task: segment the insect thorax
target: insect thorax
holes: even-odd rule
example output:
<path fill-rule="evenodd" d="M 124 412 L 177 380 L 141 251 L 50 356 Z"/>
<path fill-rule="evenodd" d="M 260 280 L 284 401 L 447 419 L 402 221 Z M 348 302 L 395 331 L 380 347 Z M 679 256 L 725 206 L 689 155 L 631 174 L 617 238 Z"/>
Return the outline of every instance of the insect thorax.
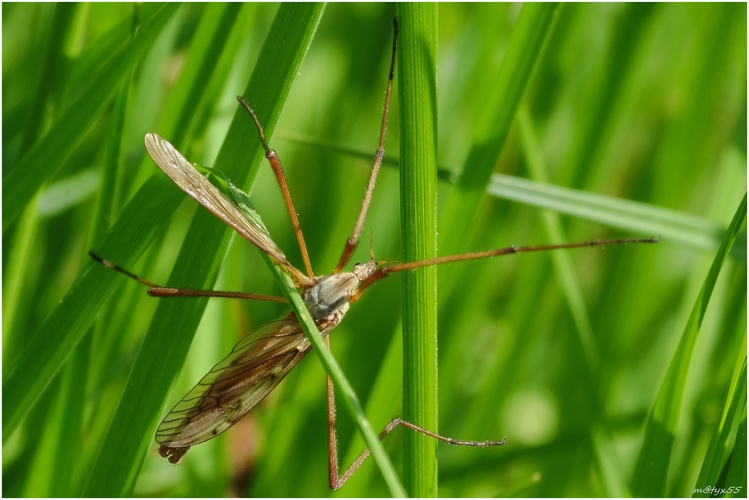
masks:
<path fill-rule="evenodd" d="M 328 331 L 338 325 L 349 308 L 351 299 L 356 293 L 362 281 L 372 275 L 376 268 L 376 263 L 372 260 L 366 263 L 354 265 L 353 272 L 345 272 L 319 277 L 316 283 L 304 292 L 303 297 L 306 306 L 318 326 L 323 332 Z"/>
<path fill-rule="evenodd" d="M 350 301 L 359 286 L 359 279 L 350 271 L 322 277 L 310 288 L 304 294 L 305 305 L 316 322 L 326 322 L 334 321 L 336 326 L 348 310 Z"/>

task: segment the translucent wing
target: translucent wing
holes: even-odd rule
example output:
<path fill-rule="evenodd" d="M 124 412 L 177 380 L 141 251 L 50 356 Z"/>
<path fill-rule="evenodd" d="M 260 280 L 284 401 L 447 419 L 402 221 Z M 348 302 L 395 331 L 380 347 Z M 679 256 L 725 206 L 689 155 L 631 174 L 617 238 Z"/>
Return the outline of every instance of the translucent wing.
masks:
<path fill-rule="evenodd" d="M 289 263 L 283 253 L 265 231 L 247 217 L 234 203 L 198 172 L 188 160 L 167 141 L 156 134 L 150 133 L 145 135 L 145 146 L 150 156 L 166 175 L 183 191 L 264 252 L 273 258 L 276 262 L 289 270 L 294 278 L 300 283 L 306 284 L 309 280 L 306 276 Z"/>
<path fill-rule="evenodd" d="M 272 391 L 288 372 L 312 349 L 297 320 L 288 318 L 267 324 L 241 340 L 227 357 L 215 366 L 167 415 L 157 429 L 156 440 L 161 445 L 160 454 L 176 464 L 190 447 L 208 440 L 225 431 L 239 420 Z"/>

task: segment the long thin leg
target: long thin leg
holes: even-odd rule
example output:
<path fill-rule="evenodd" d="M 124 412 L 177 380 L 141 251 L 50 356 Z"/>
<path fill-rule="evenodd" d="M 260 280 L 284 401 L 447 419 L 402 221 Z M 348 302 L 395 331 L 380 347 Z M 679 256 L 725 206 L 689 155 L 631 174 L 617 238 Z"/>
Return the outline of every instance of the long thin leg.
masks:
<path fill-rule="evenodd" d="M 336 424 L 336 411 L 334 385 L 330 376 L 326 376 L 328 427 L 329 481 L 330 490 L 339 490 L 359 468 L 370 454 L 369 448 L 365 448 L 355 461 L 346 470 L 342 476 L 340 473 L 338 455 L 338 444 Z M 498 441 L 471 441 L 459 440 L 440 435 L 399 418 L 395 418 L 387 425 L 379 435 L 379 439 L 382 440 L 399 425 L 451 445 L 475 447 L 486 447 L 504 445 L 505 437 Z M 329 348 L 330 339 L 327 335 L 324 340 Z"/>
<path fill-rule="evenodd" d="M 332 447 L 329 451 L 329 487 L 333 490 L 340 489 L 353 475 L 363 463 L 370 454 L 370 450 L 366 447 L 359 456 L 348 468 L 343 475 L 339 475 L 339 468 L 337 458 L 337 436 L 335 430 L 335 426 L 333 426 L 332 431 L 329 435 L 329 443 Z M 499 446 L 505 444 L 506 437 L 496 441 L 472 441 L 458 440 L 440 435 L 403 420 L 399 418 L 395 418 L 387 425 L 379 435 L 379 439 L 382 440 L 399 425 L 411 430 L 415 431 L 445 443 L 458 446 L 481 447 Z M 333 425 L 335 421 L 335 407 L 333 402 L 332 416 L 333 414 Z M 330 422 L 331 411 L 329 408 L 329 424 Z M 329 404 L 331 396 L 329 391 Z"/>
<path fill-rule="evenodd" d="M 336 411 L 334 385 L 330 376 L 326 376 L 328 423 L 329 484 L 330 489 L 338 490 L 350 479 L 371 453 L 369 448 L 365 448 L 344 473 L 340 475 L 338 455 L 338 444 L 336 422 Z M 388 424 L 378 436 L 381 441 L 398 426 L 402 426 L 413 431 L 423 434 L 445 443 L 458 446 L 481 447 L 499 446 L 505 444 L 505 437 L 498 441 L 473 441 L 459 440 L 441 435 L 423 428 L 399 418 L 395 418 Z M 327 335 L 325 341 L 329 348 L 331 342 Z"/>
<path fill-rule="evenodd" d="M 352 302 L 358 300 L 363 290 L 392 273 L 438 264 L 477 259 L 509 254 L 540 251 L 620 244 L 651 243 L 657 243 L 659 238 L 622 238 L 555 245 L 523 246 L 512 246 L 494 250 L 442 257 L 421 261 L 384 266 L 380 268 L 360 285 L 356 295 L 352 298 Z M 332 383 L 328 379 L 329 462 L 329 487 L 334 490 L 341 488 L 363 463 L 370 454 L 369 448 L 365 449 L 346 471 L 340 476 L 338 461 L 337 436 L 335 426 L 335 407 Z M 380 435 L 380 441 L 398 426 L 402 426 L 448 444 L 463 446 L 480 447 L 498 446 L 505 444 L 505 439 L 498 441 L 468 441 L 458 440 L 440 435 L 398 418 L 394 418 L 384 429 Z"/>
<path fill-rule="evenodd" d="M 189 289 L 184 289 L 161 286 L 143 278 L 101 257 L 92 251 L 89 251 L 89 255 L 97 262 L 108 268 L 120 273 L 148 287 L 147 293 L 151 296 L 156 297 L 204 297 L 231 298 L 249 300 L 259 300 L 284 303 L 288 303 L 286 299 L 282 297 L 242 292 L 211 290 Z"/>
<path fill-rule="evenodd" d="M 384 144 L 386 135 L 388 114 L 395 68 L 396 52 L 398 29 L 397 18 L 393 18 L 393 24 L 394 28 L 391 61 L 386 94 L 381 127 L 379 143 L 369 181 L 360 212 L 352 233 L 345 246 L 338 264 L 332 274 L 340 272 L 349 260 L 358 243 L 359 238 L 371 200 L 376 181 L 384 154 Z"/>
<path fill-rule="evenodd" d="M 366 288 L 392 273 L 446 263 L 479 259 L 503 255 L 521 253 L 564 249 L 625 244 L 658 243 L 660 238 L 619 238 L 615 239 L 599 240 L 564 244 L 529 246 L 512 246 L 486 251 L 475 252 L 457 255 L 439 257 L 427 260 L 396 264 L 380 267 L 368 278 L 363 281 L 351 302 L 357 301 Z"/>
<path fill-rule="evenodd" d="M 335 394 L 333 382 L 330 376 L 326 374 L 326 383 L 328 423 L 329 484 L 330 489 L 336 489 L 341 486 L 336 487 L 339 481 L 338 475 L 339 473 L 338 462 L 338 448 L 336 424 L 336 415 Z M 330 338 L 326 335 L 325 340 L 326 345 L 330 348 Z"/>
<path fill-rule="evenodd" d="M 269 161 L 280 187 L 292 224 L 298 243 L 308 277 L 311 278 L 315 277 L 312 269 L 306 245 L 295 207 L 293 202 L 279 157 L 276 151 L 269 148 L 265 136 L 264 131 L 254 111 L 247 101 L 243 97 L 239 96 L 237 98 L 240 103 L 250 114 L 257 128 L 261 143 L 266 153 L 266 157 Z"/>

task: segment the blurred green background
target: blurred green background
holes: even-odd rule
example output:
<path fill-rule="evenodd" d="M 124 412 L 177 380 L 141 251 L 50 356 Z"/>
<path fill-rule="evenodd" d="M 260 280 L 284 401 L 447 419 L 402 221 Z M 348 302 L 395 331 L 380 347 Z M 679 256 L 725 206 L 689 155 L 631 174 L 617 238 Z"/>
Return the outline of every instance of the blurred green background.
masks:
<path fill-rule="evenodd" d="M 440 496 L 688 496 L 722 474 L 722 485 L 743 487 L 736 496 L 746 496 L 746 225 L 715 284 L 698 336 L 688 337 L 690 315 L 725 232 L 746 191 L 746 4 L 570 4 L 558 8 L 556 19 L 486 190 L 468 219 L 448 210 L 439 220 L 440 254 L 551 242 L 546 184 L 531 184 L 522 204 L 514 178 L 535 180 L 568 189 L 559 207 L 565 242 L 623 236 L 662 236 L 661 244 L 569 251 L 570 274 L 548 252 L 445 265 L 439 272 L 439 432 L 447 436 L 476 440 L 507 438 L 507 445 L 490 450 L 439 446 Z M 96 491 L 103 496 L 389 496 L 375 463 L 367 463 L 338 494 L 328 492 L 324 371 L 315 357 L 309 355 L 273 394 L 232 430 L 192 450 L 177 468 L 159 457 L 152 433 L 161 416 L 248 332 L 286 312 L 282 305 L 211 300 L 185 359 L 169 359 L 177 372 L 157 364 L 139 374 L 136 362 L 149 326 L 190 343 L 172 324 L 150 324 L 159 300 L 147 298 L 142 287 L 94 267 L 86 253 L 91 247 L 155 282 L 167 281 L 197 207 L 166 181 L 144 152 L 143 134 L 160 132 L 193 162 L 211 166 L 279 8 L 276 4 L 3 4 L 3 496 L 79 496 Z M 393 4 L 333 4 L 326 6 L 270 143 L 281 155 L 317 275 L 332 271 L 355 220 L 377 143 L 389 58 Z M 483 132 L 506 49 L 521 10 L 520 4 L 439 4 L 437 79 L 439 123 L 440 210 L 461 194 L 451 180 L 466 168 L 470 150 L 487 146 Z M 332 336 L 334 354 L 354 386 L 376 431 L 401 412 L 400 282 L 394 275 L 367 292 Z M 398 260 L 400 237 L 398 171 L 383 169 L 364 231 L 378 259 Z M 273 278 L 252 247 L 237 237 L 227 254 L 205 256 L 222 265 L 216 288 L 278 294 Z M 252 200 L 277 243 L 300 268 L 299 252 L 270 169 L 263 163 L 251 191 Z M 118 405 L 129 380 L 170 380 L 180 373 L 169 393 L 145 385 L 132 389 L 162 401 L 162 412 L 139 415 L 138 405 L 127 409 L 147 432 L 134 434 Z M 673 448 L 663 446 L 645 429 L 660 391 L 670 410 Z M 346 413 L 339 410 L 341 457 L 346 466 L 364 445 Z M 398 97 L 393 98 L 386 153 L 391 168 L 398 159 Z M 102 248 L 101 242 L 115 221 L 143 236 Z M 106 305 L 84 299 L 73 283 L 95 283 L 108 288 L 92 293 Z M 385 442 L 391 458 L 400 466 L 402 430 Z M 106 460 L 123 478 L 88 478 Z M 130 200 L 155 209 L 123 222 Z M 102 447 L 113 435 L 137 444 L 130 450 Z M 204 278 L 214 269 L 199 264 L 181 272 Z M 683 370 L 662 389 L 673 358 Z M 181 204 L 175 214 L 159 209 L 161 198 Z M 728 434 L 717 451 L 711 444 L 716 428 Z M 589 208 L 586 195 L 601 195 L 600 208 Z M 368 245 L 363 243 L 352 261 L 368 259 Z M 676 348 L 686 338 L 697 339 L 691 350 Z"/>

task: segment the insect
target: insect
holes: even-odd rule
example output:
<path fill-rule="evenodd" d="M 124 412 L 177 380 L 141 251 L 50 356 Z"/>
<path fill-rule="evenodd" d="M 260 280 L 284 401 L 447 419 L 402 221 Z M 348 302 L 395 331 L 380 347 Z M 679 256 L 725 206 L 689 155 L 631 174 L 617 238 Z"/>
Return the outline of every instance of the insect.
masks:
<path fill-rule="evenodd" d="M 387 122 L 395 65 L 398 28 L 395 20 L 391 60 L 378 148 L 362 206 L 353 230 L 336 267 L 330 275 L 316 276 L 313 272 L 303 235 L 278 154 L 269 147 L 262 126 L 250 104 L 240 96 L 239 103 L 247 110 L 257 129 L 260 141 L 280 186 L 302 255 L 304 272 L 290 263 L 259 222 L 247 214 L 196 170 L 175 147 L 157 134 L 146 134 L 145 147 L 156 164 L 183 191 L 270 257 L 275 264 L 285 269 L 301 292 L 304 302 L 326 342 L 331 331 L 341 322 L 352 302 L 358 301 L 365 289 L 391 274 L 421 267 L 514 253 L 626 243 L 651 243 L 656 239 L 620 239 L 555 245 L 512 247 L 432 259 L 425 261 L 385 265 L 374 260 L 354 265 L 352 271 L 343 271 L 357 246 L 383 157 Z M 230 428 L 271 392 L 312 348 L 293 312 L 282 319 L 266 324 L 240 341 L 166 416 L 155 432 L 160 454 L 172 463 L 179 463 L 190 447 L 206 441 Z M 284 298 L 249 293 L 178 289 L 163 287 L 142 278 L 90 252 L 96 261 L 149 287 L 148 295 L 160 297 L 191 296 L 234 298 L 286 302 Z M 331 449 L 329 456 L 329 484 L 332 489 L 340 488 L 370 454 L 366 449 L 341 476 L 337 456 L 333 387 L 328 378 L 328 414 Z M 394 419 L 384 429 L 381 438 L 400 425 L 450 444 L 482 447 L 502 445 L 505 441 L 462 441 L 442 436 L 400 419 Z"/>

